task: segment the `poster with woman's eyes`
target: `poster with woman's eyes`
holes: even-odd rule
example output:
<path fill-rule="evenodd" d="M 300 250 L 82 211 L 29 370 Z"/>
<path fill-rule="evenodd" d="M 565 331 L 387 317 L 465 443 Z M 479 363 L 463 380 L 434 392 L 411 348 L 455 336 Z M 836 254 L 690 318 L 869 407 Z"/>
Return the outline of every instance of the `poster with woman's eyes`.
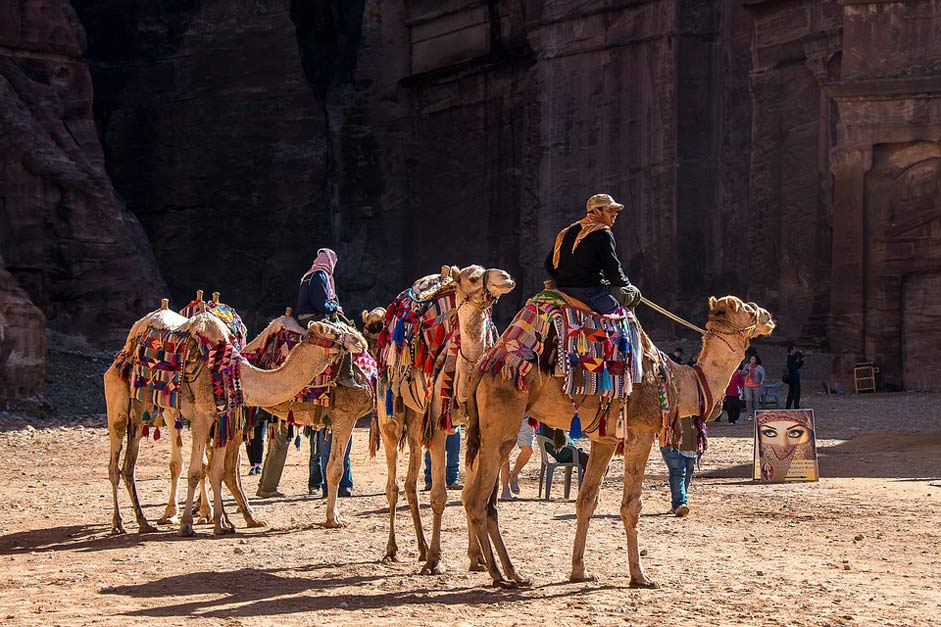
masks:
<path fill-rule="evenodd" d="M 813 410 L 807 409 L 796 409 L 792 410 L 757 410 L 755 420 L 756 427 L 755 450 L 754 479 L 766 482 L 807 481 L 818 481 L 818 473 Z"/>

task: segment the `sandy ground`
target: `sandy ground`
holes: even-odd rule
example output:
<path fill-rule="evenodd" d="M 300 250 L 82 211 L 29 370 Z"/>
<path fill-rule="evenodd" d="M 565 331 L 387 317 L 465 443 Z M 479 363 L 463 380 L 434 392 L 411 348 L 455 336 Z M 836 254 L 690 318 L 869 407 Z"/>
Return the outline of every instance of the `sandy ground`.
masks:
<path fill-rule="evenodd" d="M 356 430 L 353 451 L 355 497 L 340 502 L 347 529 L 323 529 L 324 501 L 306 496 L 307 446 L 291 451 L 281 487 L 287 498 L 252 501 L 269 528 L 247 530 L 227 493 L 226 504 L 239 533 L 215 538 L 208 527 L 199 527 L 197 538 L 179 539 L 170 526 L 155 534 L 138 536 L 125 492 L 120 493 L 129 535 L 110 537 L 111 499 L 106 469 L 108 440 L 102 415 L 86 413 L 31 423 L 0 413 L 0 455 L 5 473 L 0 499 L 0 625 L 331 625 L 472 625 L 601 624 L 659 625 L 674 621 L 703 625 L 929 625 L 941 612 L 941 445 L 940 394 L 900 394 L 864 397 L 808 397 L 805 404 L 816 409 L 822 481 L 812 484 L 758 485 L 749 480 L 753 424 L 714 425 L 708 453 L 693 484 L 688 519 L 670 517 L 664 466 L 656 450 L 648 466 L 640 534 L 647 574 L 662 586 L 659 590 L 629 590 L 624 532 L 618 513 L 622 467 L 619 459 L 609 469 L 589 538 L 586 561 L 597 582 L 568 583 L 575 502 L 563 500 L 560 484 L 549 502 L 536 500 L 538 458 L 524 470 L 521 499 L 499 504 L 505 538 L 520 571 L 533 579 L 533 588 L 513 591 L 489 589 L 487 574 L 466 572 L 464 519 L 458 492 L 451 492 L 444 520 L 443 548 L 448 571 L 444 576 L 420 576 L 413 531 L 401 497 L 398 523 L 401 563 L 381 565 L 387 530 L 384 461 L 368 458 L 365 429 Z M 165 440 L 144 442 L 137 477 L 148 518 L 158 519 L 166 500 L 168 444 Z M 245 476 L 245 485 L 253 496 L 258 478 Z"/>

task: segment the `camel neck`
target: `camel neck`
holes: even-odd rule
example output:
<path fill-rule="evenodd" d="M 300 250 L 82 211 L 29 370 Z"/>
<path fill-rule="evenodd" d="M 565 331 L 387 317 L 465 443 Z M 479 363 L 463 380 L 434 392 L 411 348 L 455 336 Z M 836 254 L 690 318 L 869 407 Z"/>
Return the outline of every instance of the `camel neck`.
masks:
<path fill-rule="evenodd" d="M 702 347 L 698 363 L 709 386 L 714 400 L 721 400 L 731 377 L 738 365 L 744 357 L 745 346 L 737 347 L 740 342 L 737 338 L 731 340 L 727 343 L 708 334 L 703 337 Z"/>
<path fill-rule="evenodd" d="M 275 370 L 261 370 L 242 361 L 242 387 L 245 404 L 251 406 L 271 406 L 290 401 L 314 378 L 325 370 L 331 360 L 327 349 L 304 341 L 293 348 L 282 365 Z"/>
<path fill-rule="evenodd" d="M 481 309 L 468 303 L 461 306 L 458 310 L 458 319 L 460 330 L 461 353 L 463 358 L 473 363 L 478 361 L 486 348 L 487 330 L 486 326 L 487 318 L 485 309 Z"/>

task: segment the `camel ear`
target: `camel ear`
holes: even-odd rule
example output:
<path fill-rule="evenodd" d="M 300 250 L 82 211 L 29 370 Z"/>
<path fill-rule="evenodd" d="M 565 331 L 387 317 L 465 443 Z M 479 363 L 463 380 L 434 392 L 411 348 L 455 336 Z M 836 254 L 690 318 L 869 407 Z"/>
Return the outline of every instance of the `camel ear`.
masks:
<path fill-rule="evenodd" d="M 361 314 L 362 321 L 365 323 L 367 322 L 367 317 L 369 312 L 367 310 L 363 310 Z"/>
<path fill-rule="evenodd" d="M 443 278 L 447 278 L 451 276 L 451 267 L 447 265 L 443 265 L 441 268 L 441 277 Z"/>
<path fill-rule="evenodd" d="M 459 280 L 461 271 L 459 267 L 451 265 L 450 270 L 450 275 L 453 280 L 457 281 Z"/>
<path fill-rule="evenodd" d="M 714 309 L 717 302 L 717 300 L 714 296 L 710 296 L 708 301 L 709 305 L 709 309 L 710 311 Z"/>

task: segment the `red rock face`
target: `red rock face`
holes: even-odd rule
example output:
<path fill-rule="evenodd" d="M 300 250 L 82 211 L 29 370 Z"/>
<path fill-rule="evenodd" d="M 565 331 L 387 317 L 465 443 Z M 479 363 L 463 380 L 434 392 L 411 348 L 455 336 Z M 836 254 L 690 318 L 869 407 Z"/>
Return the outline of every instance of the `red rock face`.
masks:
<path fill-rule="evenodd" d="M 45 319 L 41 312 L 29 299 L 26 293 L 18 286 L 10 273 L 6 271 L 0 258 L 0 402 L 42 394 L 45 374 Z"/>
<path fill-rule="evenodd" d="M 43 312 L 51 326 L 63 332 L 84 335 L 95 341 L 119 337 L 142 311 L 158 306 L 162 282 L 142 230 L 117 197 L 108 180 L 92 114 L 92 82 L 82 59 L 84 34 L 68 2 L 31 1 L 0 4 L 0 135 L 3 147 L 0 158 L 0 251 L 7 263 L 7 268 Z"/>

